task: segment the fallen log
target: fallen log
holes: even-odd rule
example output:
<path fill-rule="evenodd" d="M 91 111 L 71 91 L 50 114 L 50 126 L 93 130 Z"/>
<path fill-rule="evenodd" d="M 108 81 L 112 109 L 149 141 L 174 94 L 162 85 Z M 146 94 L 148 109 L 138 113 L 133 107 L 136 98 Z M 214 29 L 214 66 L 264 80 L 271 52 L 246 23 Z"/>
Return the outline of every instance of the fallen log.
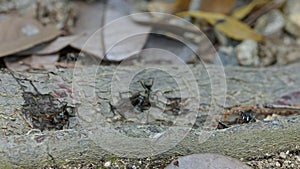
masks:
<path fill-rule="evenodd" d="M 218 153 L 238 158 L 250 158 L 254 156 L 262 156 L 266 153 L 290 149 L 299 149 L 300 143 L 300 116 L 295 116 L 269 122 L 260 122 L 241 125 L 222 130 L 206 130 L 202 128 L 191 129 L 185 122 L 183 126 L 173 124 L 173 133 L 161 134 L 170 126 L 163 122 L 164 118 L 156 116 L 148 123 L 125 119 L 130 116 L 116 118 L 116 113 L 109 107 L 117 105 L 112 101 L 115 94 L 123 93 L 130 88 L 134 92 L 144 91 L 138 83 L 122 83 L 117 80 L 127 76 L 124 72 L 132 74 L 133 70 L 140 70 L 140 67 L 102 67 L 79 68 L 75 70 L 58 70 L 54 72 L 41 72 L 21 73 L 2 70 L 0 74 L 1 84 L 0 91 L 0 124 L 2 128 L 0 132 L 0 166 L 9 168 L 42 166 L 53 163 L 61 164 L 74 160 L 85 160 L 92 161 L 104 157 L 117 155 L 133 157 L 145 157 L 152 153 L 155 159 L 168 156 L 207 152 Z M 283 95 L 299 91 L 300 76 L 295 72 L 299 72 L 300 66 L 296 64 L 284 67 L 254 69 L 250 68 L 230 67 L 225 67 L 226 84 L 222 82 L 222 75 L 219 70 L 213 75 L 214 67 L 204 67 L 200 65 L 189 67 L 194 76 L 190 76 L 190 72 L 182 67 L 165 66 L 163 71 L 148 70 L 135 76 L 132 81 L 136 82 L 141 79 L 154 78 L 153 88 L 165 93 L 168 99 L 184 99 L 189 97 L 188 95 L 199 90 L 199 105 L 205 105 L 215 103 L 217 108 L 212 110 L 219 111 L 223 108 L 238 105 L 262 103 L 272 103 L 277 100 Z M 97 120 L 105 118 L 105 123 L 97 126 L 95 121 L 87 124 L 82 124 L 81 117 L 90 115 L 91 111 L 99 111 L 102 115 Z M 177 136 L 179 130 L 185 135 L 168 147 L 164 141 L 175 141 L 171 139 Z M 224 90 L 227 88 L 226 103 L 222 104 Z M 130 142 L 133 138 L 142 138 L 142 143 L 134 140 L 134 147 Z M 154 139 L 156 142 L 152 152 L 148 149 Z M 117 133 L 121 133 L 126 137 L 114 137 Z M 219 79 L 219 83 L 211 82 L 213 78 Z M 197 88 L 188 86 L 190 84 L 197 84 Z M 118 151 L 118 144 L 125 148 Z M 78 112 L 83 104 L 84 111 Z M 203 106 L 201 110 L 209 109 L 209 107 Z M 149 145 L 145 144 L 150 137 Z M 212 90 L 212 85 L 217 92 Z M 170 74 L 164 72 L 176 72 Z M 181 81 L 177 79 L 186 79 Z M 166 117 L 175 117 L 170 115 Z M 136 114 L 144 114 L 140 112 Z"/>

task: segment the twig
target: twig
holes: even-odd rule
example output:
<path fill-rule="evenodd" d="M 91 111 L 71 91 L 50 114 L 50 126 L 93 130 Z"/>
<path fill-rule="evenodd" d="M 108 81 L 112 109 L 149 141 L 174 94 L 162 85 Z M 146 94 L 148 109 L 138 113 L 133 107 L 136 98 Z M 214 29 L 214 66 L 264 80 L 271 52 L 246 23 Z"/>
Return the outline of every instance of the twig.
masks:
<path fill-rule="evenodd" d="M 262 106 L 265 108 L 274 109 L 285 109 L 297 111 L 300 111 L 300 107 L 293 106 L 283 105 L 270 104 L 266 104 Z"/>

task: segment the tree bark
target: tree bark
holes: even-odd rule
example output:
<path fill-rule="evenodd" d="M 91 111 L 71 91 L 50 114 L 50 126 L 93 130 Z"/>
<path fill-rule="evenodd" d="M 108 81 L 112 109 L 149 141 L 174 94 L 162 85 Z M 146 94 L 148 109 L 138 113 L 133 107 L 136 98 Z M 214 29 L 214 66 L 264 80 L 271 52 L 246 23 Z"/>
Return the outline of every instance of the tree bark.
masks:
<path fill-rule="evenodd" d="M 134 92 L 144 90 L 138 83 L 127 84 L 116 81 L 131 74 L 142 67 L 119 67 L 110 66 L 106 67 L 98 67 L 82 68 L 51 72 L 42 72 L 20 73 L 2 70 L 0 74 L 0 124 L 2 128 L 0 132 L 0 166 L 10 168 L 43 166 L 50 163 L 64 164 L 69 160 L 96 160 L 102 157 L 113 156 L 111 149 L 124 156 L 128 153 L 133 156 L 143 157 L 142 151 L 148 148 L 147 145 L 136 143 L 134 148 L 130 146 L 126 148 L 127 138 L 116 140 L 112 137 L 116 132 L 121 133 L 129 137 L 140 138 L 147 138 L 151 137 L 160 139 L 158 131 L 163 131 L 167 126 L 151 123 L 141 127 L 141 124 L 129 123 L 119 123 L 119 126 L 95 126 L 96 122 L 91 126 L 82 125 L 78 119 L 82 114 L 77 114 L 71 119 L 76 122 L 67 129 L 60 130 L 42 131 L 33 128 L 33 122 L 24 115 L 24 93 L 35 93 L 33 98 L 40 99 L 39 95 L 48 96 L 74 107 L 83 103 L 93 107 L 86 112 L 87 116 L 91 111 L 97 109 L 108 118 L 114 115 L 107 106 L 112 99 L 112 92 L 117 94 L 125 92 L 130 88 Z M 283 95 L 299 91 L 300 77 L 297 73 L 300 69 L 300 65 L 296 64 L 284 67 L 264 68 L 251 68 L 225 67 L 226 84 L 222 82 L 222 69 L 210 66 L 204 67 L 200 65 L 189 67 L 190 72 L 182 66 L 165 66 L 162 70 L 166 72 L 149 70 L 136 76 L 133 81 L 137 81 L 141 79 L 154 78 L 153 90 L 157 89 L 162 92 L 166 92 L 167 98 L 188 98 L 190 93 L 195 93 L 200 90 L 200 105 L 212 103 L 216 104 L 215 112 L 224 107 L 247 104 L 266 103 L 272 103 L 277 100 Z M 267 153 L 290 149 L 300 149 L 300 116 L 293 116 L 276 121 L 251 123 L 220 130 L 208 130 L 192 129 L 186 126 L 174 131 L 182 131 L 187 134 L 184 139 L 168 149 L 157 154 L 153 159 L 169 156 L 209 152 L 227 155 L 238 158 L 250 158 L 254 156 L 262 156 Z M 125 153 L 114 149 L 101 146 L 111 142 L 113 146 L 118 143 L 125 145 Z M 224 105 L 222 96 L 224 92 L 227 88 L 226 101 Z M 116 91 L 111 91 L 113 82 L 116 86 Z M 198 88 L 191 87 L 195 81 Z M 156 144 L 158 147 L 165 148 L 165 145 Z M 209 108 L 203 107 L 202 111 Z M 102 139 L 101 134 L 106 134 Z M 212 83 L 212 79 L 218 80 Z M 180 89 L 188 92 L 180 92 Z"/>

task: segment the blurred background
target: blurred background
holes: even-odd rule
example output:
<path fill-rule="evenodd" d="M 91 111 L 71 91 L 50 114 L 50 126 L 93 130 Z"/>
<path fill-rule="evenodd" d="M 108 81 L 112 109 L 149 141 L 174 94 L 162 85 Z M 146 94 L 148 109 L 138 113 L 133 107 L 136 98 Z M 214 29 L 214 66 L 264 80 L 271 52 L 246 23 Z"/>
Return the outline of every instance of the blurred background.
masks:
<path fill-rule="evenodd" d="M 0 67 L 18 71 L 37 70 L 49 70 L 59 68 L 73 68 L 79 56 L 85 60 L 79 63 L 88 65 L 98 63 L 102 65 L 114 65 L 126 60 L 126 65 L 161 64 L 178 64 L 178 62 L 190 64 L 216 64 L 221 60 L 223 65 L 255 67 L 264 67 L 291 64 L 300 61 L 300 2 L 296 0 L 169 0 L 162 1 L 152 0 L 43 0 L 0 0 Z M 172 59 L 170 55 L 144 50 L 153 48 L 160 49 L 177 56 L 180 61 Z M 134 13 L 153 12 L 144 14 L 142 18 Z"/>

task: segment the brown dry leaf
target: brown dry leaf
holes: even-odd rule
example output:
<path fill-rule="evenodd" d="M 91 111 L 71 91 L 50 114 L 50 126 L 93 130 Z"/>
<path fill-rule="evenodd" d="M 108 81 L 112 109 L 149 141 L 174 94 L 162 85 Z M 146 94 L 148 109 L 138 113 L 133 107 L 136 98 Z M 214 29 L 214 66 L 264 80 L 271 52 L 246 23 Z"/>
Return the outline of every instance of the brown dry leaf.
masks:
<path fill-rule="evenodd" d="M 233 7 L 234 3 L 235 5 L 236 0 L 202 0 L 201 3 L 200 10 L 210 12 L 221 13 L 226 14 L 230 12 Z"/>
<path fill-rule="evenodd" d="M 201 18 L 204 19 L 212 25 L 218 30 L 222 32 L 229 37 L 236 40 L 240 40 L 251 39 L 255 40 L 259 42 L 263 42 L 264 38 L 258 33 L 246 24 L 232 17 L 221 14 L 200 11 L 196 11 L 194 12 L 182 12 L 177 14 L 177 15 L 182 16 L 189 16 L 197 18 Z"/>
<path fill-rule="evenodd" d="M 266 4 L 271 1 L 269 0 L 255 0 L 253 1 L 249 4 L 245 6 L 240 7 L 236 9 L 235 9 L 232 15 L 232 17 L 239 19 L 241 19 L 248 15 L 254 8 L 265 5 Z"/>
<path fill-rule="evenodd" d="M 20 38 L 20 37 L 24 37 L 34 35 L 39 33 L 42 28 L 43 30 L 43 26 L 41 23 L 34 19 L 30 18 L 23 18 L 15 16 L 5 16 L 0 18 L 0 25 L 1 23 L 0 32 L 0 40 L 1 38 L 0 44 L 2 45 L 7 42 L 14 41 Z"/>
<path fill-rule="evenodd" d="M 103 59 L 103 53 L 106 53 L 106 59 L 112 61 L 119 61 L 127 58 L 131 56 L 137 52 L 137 51 L 141 50 L 148 36 L 148 34 L 151 30 L 150 26 L 143 25 L 136 23 L 129 17 L 121 17 L 123 16 L 127 16 L 128 12 L 125 10 L 129 4 L 115 0 L 111 0 L 106 3 L 108 3 L 104 13 L 99 12 L 99 10 L 103 10 L 103 4 L 98 1 L 82 6 L 80 18 L 78 20 L 78 25 L 83 25 L 75 31 L 78 32 L 84 33 L 83 36 L 71 43 L 71 46 L 78 49 L 95 56 L 98 58 Z M 104 29 L 100 30 L 101 24 L 101 19 L 104 15 L 105 18 Z"/>
<path fill-rule="evenodd" d="M 102 39 L 101 33 L 99 33 L 91 38 L 90 43 L 86 43 L 88 40 L 93 34 L 94 33 L 101 28 L 101 19 L 103 19 L 103 15 L 106 10 L 103 5 L 105 5 L 99 1 L 95 2 L 95 1 L 88 3 L 81 1 L 76 1 L 75 4 L 81 8 L 78 9 L 80 14 L 77 21 L 75 26 L 74 33 L 78 34 L 82 34 L 82 36 L 76 40 L 71 43 L 70 46 L 79 50 L 81 50 L 87 53 L 102 59 L 103 58 Z"/>
<path fill-rule="evenodd" d="M 93 30 L 85 33 L 84 32 L 83 36 L 75 41 L 74 41 L 69 45 L 72 47 L 87 53 L 97 57 L 103 59 L 103 50 L 101 46 L 101 39 L 102 37 L 99 32 L 94 34 Z"/>
<path fill-rule="evenodd" d="M 82 35 L 71 35 L 73 36 L 68 36 L 60 37 L 55 40 L 52 42 L 47 46 L 41 50 L 36 52 L 36 54 L 42 55 L 54 53 L 58 52 L 64 48 L 69 45 L 81 36 Z"/>
<path fill-rule="evenodd" d="M 190 5 L 191 0 L 176 0 L 174 3 L 174 10 L 173 12 L 175 13 L 188 10 Z"/>
<path fill-rule="evenodd" d="M 176 0 L 176 1 L 172 3 L 170 2 L 162 2 L 158 1 L 150 2 L 148 5 L 148 11 L 153 12 L 158 12 L 171 13 L 175 13 L 188 10 L 189 9 L 190 1 L 192 0 Z"/>
<path fill-rule="evenodd" d="M 55 65 L 59 58 L 59 55 L 57 54 L 53 55 L 48 55 L 42 56 L 38 55 L 34 55 L 27 57 L 22 57 L 22 58 L 18 56 L 10 57 L 5 57 L 4 60 L 5 64 L 10 70 L 17 71 L 24 71 L 32 69 L 47 70 L 52 70 L 56 68 L 56 66 Z"/>
<path fill-rule="evenodd" d="M 6 17 L 0 20 L 0 57 L 10 55 L 28 49 L 44 42 L 50 41 L 60 35 L 60 31 L 53 26 L 43 27 L 40 23 L 35 20 L 30 18 L 26 18 L 16 17 Z"/>
<path fill-rule="evenodd" d="M 176 160 L 172 161 L 173 162 L 164 169 L 168 169 L 216 169 L 224 168 L 229 169 L 251 169 L 251 167 L 250 167 L 236 159 L 226 156 L 215 154 L 205 153 L 203 154 L 195 154 L 182 157 Z"/>
<path fill-rule="evenodd" d="M 24 51 L 20 52 L 19 52 L 15 55 L 22 56 L 26 56 L 35 54 L 40 55 L 44 55 L 56 53 L 60 51 L 71 44 L 71 43 L 77 39 L 81 36 L 83 35 L 79 34 L 78 35 L 66 36 L 59 37 L 53 41 L 46 43 L 40 44 L 34 47 Z"/>
<path fill-rule="evenodd" d="M 262 6 L 262 7 L 250 13 L 248 17 L 244 20 L 244 22 L 251 26 L 254 25 L 255 21 L 261 16 L 265 14 L 274 9 L 276 9 L 282 7 L 283 5 L 286 1 L 287 0 L 272 0 L 274 1 L 269 1 L 271 2 L 267 4 Z"/>

